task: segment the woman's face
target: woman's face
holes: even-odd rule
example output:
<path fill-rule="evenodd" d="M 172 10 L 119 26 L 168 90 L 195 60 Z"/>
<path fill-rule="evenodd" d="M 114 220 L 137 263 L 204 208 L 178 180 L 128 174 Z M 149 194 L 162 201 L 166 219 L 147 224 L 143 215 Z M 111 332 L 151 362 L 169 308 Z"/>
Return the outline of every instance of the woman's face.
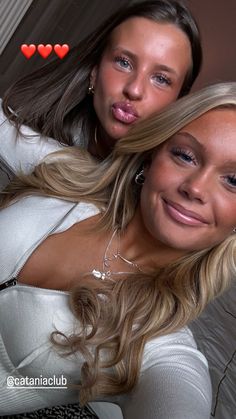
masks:
<path fill-rule="evenodd" d="M 159 23 L 145 18 L 135 17 L 127 20 L 113 30 L 109 43 L 102 57 L 100 64 L 93 69 L 91 79 L 95 88 L 94 99 L 94 107 L 102 127 L 112 142 L 126 135 L 131 125 L 157 111 L 163 108 L 178 97 L 180 91 L 186 75 L 192 64 L 190 43 L 185 33 L 173 24 Z"/>
<path fill-rule="evenodd" d="M 214 245 L 222 241 L 231 234 L 236 226 L 236 110 L 219 109 L 208 112 L 191 123 L 158 148 L 154 155 L 150 167 L 146 169 L 146 178 L 141 193 L 141 211 L 144 224 L 149 233 L 156 239 L 172 248 L 188 251 L 203 249 Z"/>

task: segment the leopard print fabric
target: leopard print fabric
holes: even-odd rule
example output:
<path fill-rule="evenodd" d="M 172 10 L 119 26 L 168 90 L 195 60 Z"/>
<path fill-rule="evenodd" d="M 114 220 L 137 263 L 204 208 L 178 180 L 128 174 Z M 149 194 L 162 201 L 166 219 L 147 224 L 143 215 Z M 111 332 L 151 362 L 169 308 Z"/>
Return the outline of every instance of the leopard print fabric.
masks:
<path fill-rule="evenodd" d="M 79 404 L 70 404 L 63 406 L 58 406 L 47 408 L 41 409 L 36 411 L 14 415 L 6 416 L 1 416 L 1 418 L 8 419 L 99 419 L 97 415 L 93 412 L 90 406 L 79 407 Z"/>

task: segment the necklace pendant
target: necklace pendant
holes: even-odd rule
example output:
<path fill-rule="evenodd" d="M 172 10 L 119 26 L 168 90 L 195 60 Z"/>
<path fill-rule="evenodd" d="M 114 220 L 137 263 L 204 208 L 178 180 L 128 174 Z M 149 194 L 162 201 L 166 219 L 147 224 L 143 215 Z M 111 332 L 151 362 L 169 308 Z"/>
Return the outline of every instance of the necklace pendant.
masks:
<path fill-rule="evenodd" d="M 93 269 L 92 274 L 94 277 L 98 279 L 105 280 L 106 276 L 107 275 L 103 272 L 101 272 L 95 269 Z"/>

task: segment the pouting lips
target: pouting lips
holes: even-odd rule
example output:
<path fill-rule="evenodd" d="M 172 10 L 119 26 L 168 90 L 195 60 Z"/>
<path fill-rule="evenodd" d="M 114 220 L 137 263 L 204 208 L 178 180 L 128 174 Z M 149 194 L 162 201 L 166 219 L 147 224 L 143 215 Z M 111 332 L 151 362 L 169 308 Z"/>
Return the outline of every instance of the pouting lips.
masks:
<path fill-rule="evenodd" d="M 114 118 L 119 121 L 126 124 L 130 124 L 134 122 L 138 119 L 139 116 L 138 115 L 135 108 L 134 109 L 133 105 L 127 102 L 117 102 L 112 105 L 112 113 Z"/>

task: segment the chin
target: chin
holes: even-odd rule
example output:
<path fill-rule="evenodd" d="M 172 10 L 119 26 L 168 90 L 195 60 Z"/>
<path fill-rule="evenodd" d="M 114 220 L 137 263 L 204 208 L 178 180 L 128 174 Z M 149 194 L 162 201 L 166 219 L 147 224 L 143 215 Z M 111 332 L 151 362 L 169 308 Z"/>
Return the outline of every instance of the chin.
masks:
<path fill-rule="evenodd" d="M 189 241 L 189 234 L 188 237 L 184 237 L 186 236 L 179 233 L 175 235 L 168 235 L 167 237 L 166 233 L 161 234 L 160 232 L 159 239 L 162 243 L 168 247 L 180 252 L 189 253 L 195 251 L 203 250 L 204 249 L 208 247 L 199 243 L 193 240 Z"/>
<path fill-rule="evenodd" d="M 115 141 L 116 141 L 126 136 L 128 133 L 131 127 L 131 125 L 127 126 L 128 125 L 124 125 L 120 123 L 117 125 L 113 126 L 113 128 L 112 129 L 107 131 L 110 137 Z"/>

